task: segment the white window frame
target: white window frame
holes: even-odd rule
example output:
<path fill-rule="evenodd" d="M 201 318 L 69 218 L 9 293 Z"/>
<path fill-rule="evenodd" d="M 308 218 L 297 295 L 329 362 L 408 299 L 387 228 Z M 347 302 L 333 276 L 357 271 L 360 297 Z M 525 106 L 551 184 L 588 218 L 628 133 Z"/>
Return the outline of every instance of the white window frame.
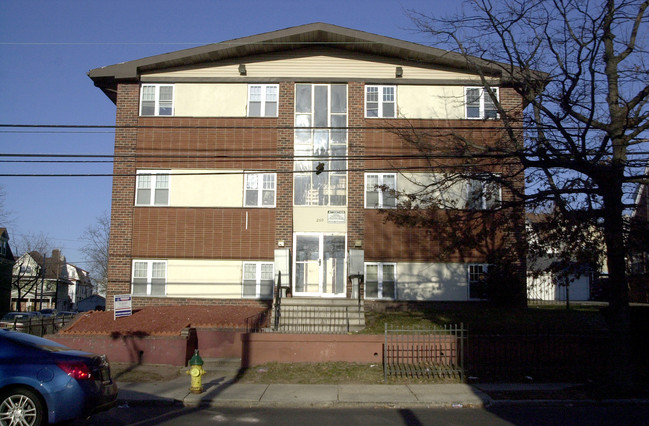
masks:
<path fill-rule="evenodd" d="M 499 115 L 496 108 L 496 105 L 493 106 L 495 112 L 495 116 L 486 117 L 485 103 L 487 99 L 491 101 L 490 96 L 486 88 L 482 87 L 465 87 L 465 118 L 474 120 L 495 119 L 499 119 Z M 477 100 L 479 109 L 479 113 L 477 117 L 469 117 L 469 109 L 468 94 L 470 90 L 477 90 L 480 92 Z M 495 92 L 496 97 L 499 101 L 499 87 L 490 87 L 491 90 Z"/>
<path fill-rule="evenodd" d="M 469 300 L 487 300 L 487 294 L 482 298 L 475 297 L 471 297 L 471 283 L 479 281 L 476 279 L 472 279 L 475 274 L 487 274 L 491 266 L 490 264 L 482 263 L 468 263 L 467 266 L 467 296 Z M 475 272 L 471 270 L 477 267 L 481 267 L 481 272 Z"/>
<path fill-rule="evenodd" d="M 170 170 L 138 170 L 136 174 L 135 203 L 136 206 L 170 206 L 171 180 L 171 175 Z M 155 201 L 156 190 L 167 190 L 167 201 L 163 205 L 162 203 L 156 204 Z M 138 194 L 140 190 L 145 190 L 148 189 L 150 192 L 149 203 L 138 203 Z M 149 176 L 149 188 L 146 188 L 141 186 L 144 182 L 146 176 Z M 166 182 L 166 187 L 158 185 L 162 185 Z"/>
<path fill-rule="evenodd" d="M 394 176 L 394 186 L 393 190 L 396 191 L 397 185 L 397 173 L 365 173 L 364 180 L 364 202 L 365 208 L 372 209 L 395 209 L 397 205 L 396 193 L 394 197 L 395 205 L 393 206 L 385 206 L 385 191 L 380 188 L 384 185 L 385 176 Z M 378 194 L 378 206 L 372 206 L 368 205 L 368 176 L 378 176 L 377 183 L 376 191 Z"/>
<path fill-rule="evenodd" d="M 467 179 L 466 186 L 466 198 L 464 208 L 466 210 L 492 210 L 498 208 L 502 199 L 502 190 L 501 185 L 495 182 L 486 181 L 477 177 Z M 472 193 L 472 189 L 475 184 L 481 184 L 481 197 L 477 201 L 481 204 L 478 206 L 472 206 L 469 204 L 473 201 L 470 198 Z M 497 188 L 493 188 L 495 193 L 495 199 L 487 200 L 487 195 L 490 191 L 490 186 L 497 186 Z"/>
<path fill-rule="evenodd" d="M 249 84 L 248 87 L 247 112 L 247 117 L 278 117 L 279 101 L 279 84 Z M 269 103 L 273 102 L 273 100 L 269 98 L 268 88 L 274 88 L 275 90 L 274 96 L 275 110 L 275 114 L 267 114 L 266 110 Z M 260 102 L 260 115 L 251 115 L 251 110 L 250 106 L 251 102 Z M 252 87 L 260 87 L 260 99 L 254 101 L 251 99 L 253 94 Z"/>
<path fill-rule="evenodd" d="M 365 100 L 364 104 L 365 118 L 396 118 L 397 112 L 397 85 L 365 85 Z M 370 89 L 376 89 L 378 98 L 376 102 L 378 107 L 377 116 L 373 116 L 368 115 L 368 96 Z M 391 103 L 394 105 L 393 110 L 393 115 L 389 116 L 385 115 L 385 111 L 384 106 Z M 386 93 L 386 89 L 392 89 L 392 93 Z M 385 98 L 391 96 L 391 100 Z"/>
<path fill-rule="evenodd" d="M 335 83 L 330 84 L 320 83 L 296 83 L 294 113 L 295 124 L 294 141 L 294 149 L 293 202 L 294 206 L 343 207 L 348 203 L 347 157 L 349 146 L 349 141 L 346 127 L 349 121 L 349 89 L 347 84 Z M 323 118 L 317 109 L 318 105 L 316 95 L 324 87 L 327 93 L 326 124 L 316 123 L 317 117 Z M 300 86 L 309 87 L 310 95 L 308 111 L 300 111 Z M 335 92 L 342 87 L 345 91 L 344 108 L 334 111 Z M 304 192 L 300 192 L 305 181 L 309 188 Z M 323 167 L 322 171 L 316 172 L 317 167 Z M 344 123 L 338 121 L 344 118 Z M 299 129 L 304 126 L 308 129 Z M 298 197 L 303 199 L 298 202 Z"/>
<path fill-rule="evenodd" d="M 367 287 L 365 287 L 365 291 L 364 298 L 372 300 L 397 300 L 397 264 L 394 262 L 364 262 L 364 276 L 367 277 L 367 266 L 377 266 L 377 297 L 367 297 Z M 385 296 L 383 293 L 383 281 L 384 266 L 389 266 L 387 265 L 393 266 L 394 276 L 394 294 L 391 296 Z"/>
<path fill-rule="evenodd" d="M 273 298 L 274 288 L 275 283 L 274 281 L 275 277 L 274 270 L 274 262 L 260 261 L 244 261 L 242 265 L 242 298 L 271 299 Z M 255 295 L 246 295 L 244 291 L 246 278 L 245 274 L 247 265 L 254 265 L 256 270 L 255 271 L 255 276 L 256 286 Z M 271 266 L 271 275 L 272 287 L 270 295 L 261 295 L 262 267 L 263 265 L 267 266 Z"/>
<path fill-rule="evenodd" d="M 131 289 L 131 294 L 135 296 L 144 296 L 165 297 L 167 294 L 167 288 L 168 266 L 166 260 L 155 260 L 133 259 L 132 264 Z M 154 264 L 164 264 L 164 289 L 163 294 L 152 294 L 152 289 L 153 269 Z M 136 278 L 146 278 L 146 294 L 140 293 L 134 293 L 134 282 Z M 146 277 L 136 276 L 136 264 L 142 264 L 146 265 Z"/>
<path fill-rule="evenodd" d="M 247 172 L 244 175 L 244 188 L 243 203 L 244 207 L 267 208 L 276 208 L 277 186 L 277 178 L 276 173 L 269 173 Z M 271 205 L 263 205 L 264 198 L 263 197 L 264 191 L 270 191 L 273 190 L 273 201 Z M 257 200 L 255 204 L 246 204 L 248 199 L 247 194 L 248 191 L 257 191 Z M 256 183 L 256 188 L 251 187 L 253 183 Z M 253 182 L 253 177 L 256 177 L 256 182 Z"/>
<path fill-rule="evenodd" d="M 175 89 L 173 84 L 152 84 L 144 83 L 141 85 L 140 102 L 140 116 L 148 117 L 155 116 L 160 116 L 167 117 L 174 116 L 175 108 L 174 110 L 175 100 Z M 168 114 L 164 113 L 164 114 L 161 113 L 161 109 L 160 90 L 163 87 L 171 87 L 171 98 L 170 113 Z M 144 100 L 145 89 L 150 87 L 154 88 L 154 114 L 143 114 L 144 102 L 151 102 L 151 100 Z"/>

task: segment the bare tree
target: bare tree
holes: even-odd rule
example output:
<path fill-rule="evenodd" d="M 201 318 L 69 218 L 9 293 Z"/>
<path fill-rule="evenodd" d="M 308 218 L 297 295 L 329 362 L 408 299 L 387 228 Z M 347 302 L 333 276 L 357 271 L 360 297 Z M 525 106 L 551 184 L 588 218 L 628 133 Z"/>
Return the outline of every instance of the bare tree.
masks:
<path fill-rule="evenodd" d="M 47 235 L 41 233 L 23 235 L 17 240 L 15 245 L 17 253 L 23 253 L 15 263 L 12 276 L 12 292 L 16 292 L 16 300 L 15 311 L 21 311 L 21 306 L 22 298 L 28 294 L 33 293 L 35 299 L 39 291 L 39 286 L 45 278 L 46 270 L 46 264 L 45 259 L 51 248 L 51 242 Z"/>
<path fill-rule="evenodd" d="M 494 118 L 500 119 L 491 131 L 499 133 L 500 143 L 485 146 L 476 135 L 449 129 L 445 134 L 448 152 L 473 163 L 469 173 L 479 172 L 483 180 L 506 185 L 513 180 L 492 172 L 483 164 L 489 159 L 512 160 L 525 171 L 526 188 L 524 192 L 510 185 L 513 196 L 509 201 L 524 203 L 528 208 L 549 212 L 570 232 L 556 233 L 559 241 L 549 241 L 557 249 L 564 248 L 566 253 L 595 228 L 600 234 L 609 274 L 607 293 L 609 305 L 608 316 L 612 351 L 609 382 L 619 391 L 630 389 L 634 377 L 630 353 L 630 323 L 629 300 L 625 263 L 627 226 L 624 213 L 631 204 L 629 195 L 634 184 L 649 182 L 643 167 L 647 153 L 647 139 L 643 136 L 649 127 L 649 92 L 647 55 L 649 22 L 646 11 L 649 1 L 633 0 L 508 0 L 504 1 L 473 0 L 465 2 L 462 14 L 446 18 L 415 11 L 408 12 L 419 30 L 433 36 L 437 44 L 458 52 L 480 78 L 486 102 L 493 105 Z M 524 102 L 519 108 L 506 103 L 502 90 L 514 90 Z M 427 135 L 412 131 L 406 136 L 423 147 L 427 142 Z"/>
<path fill-rule="evenodd" d="M 110 230 L 110 215 L 105 211 L 103 214 L 97 217 L 95 223 L 87 227 L 81 238 L 86 243 L 81 249 L 87 261 L 90 265 L 89 270 L 95 287 L 95 291 L 100 294 L 105 294 L 107 282 L 108 262 L 108 253 Z"/>
<path fill-rule="evenodd" d="M 6 193 L 4 187 L 0 185 L 0 224 L 6 227 L 11 223 L 11 212 L 7 210 L 6 203 Z"/>

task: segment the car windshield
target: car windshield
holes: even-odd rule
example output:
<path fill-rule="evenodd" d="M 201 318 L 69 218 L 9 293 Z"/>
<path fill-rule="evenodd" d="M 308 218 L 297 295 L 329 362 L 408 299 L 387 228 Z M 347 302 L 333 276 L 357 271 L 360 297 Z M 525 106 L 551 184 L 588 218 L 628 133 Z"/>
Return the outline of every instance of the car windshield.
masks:
<path fill-rule="evenodd" d="M 70 351 L 73 349 L 53 341 L 36 336 L 15 331 L 5 331 L 0 334 L 1 336 L 20 344 L 37 348 L 50 352 Z"/>

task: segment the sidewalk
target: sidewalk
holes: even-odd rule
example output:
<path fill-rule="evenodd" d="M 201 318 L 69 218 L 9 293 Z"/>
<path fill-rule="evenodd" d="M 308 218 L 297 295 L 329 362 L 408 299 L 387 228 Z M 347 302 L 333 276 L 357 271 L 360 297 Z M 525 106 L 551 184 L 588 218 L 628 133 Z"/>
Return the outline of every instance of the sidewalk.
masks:
<path fill-rule="evenodd" d="M 120 406 L 139 405 L 182 405 L 188 407 L 206 406 L 251 407 L 311 407 L 318 408 L 337 407 L 341 408 L 358 407 L 436 408 L 480 408 L 499 404 L 546 403 L 570 403 L 574 404 L 601 403 L 649 403 L 649 400 L 640 399 L 626 400 L 593 400 L 583 397 L 571 399 L 565 391 L 576 386 L 571 384 L 422 384 L 388 385 L 328 384 L 314 385 L 290 384 L 248 384 L 235 382 L 236 370 L 213 371 L 203 378 L 204 393 L 194 394 L 189 392 L 189 376 L 163 381 L 128 383 L 118 381 L 119 393 L 118 398 Z M 561 395 L 558 399 L 547 395 Z"/>

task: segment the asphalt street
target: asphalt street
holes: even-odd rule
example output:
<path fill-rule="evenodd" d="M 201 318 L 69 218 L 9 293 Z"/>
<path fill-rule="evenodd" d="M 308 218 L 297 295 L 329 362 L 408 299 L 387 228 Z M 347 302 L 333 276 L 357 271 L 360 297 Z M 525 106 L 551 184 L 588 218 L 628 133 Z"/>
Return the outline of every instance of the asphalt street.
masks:
<path fill-rule="evenodd" d="M 631 425 L 636 426 L 649 425 L 649 406 L 624 404 L 619 406 L 612 405 L 532 404 L 521 404 L 503 405 L 487 408 L 393 409 L 381 408 L 341 408 L 321 409 L 200 407 L 194 408 L 175 406 L 136 406 L 124 405 L 94 416 L 87 420 L 72 422 L 72 426 L 101 425 L 134 426 L 157 425 L 278 425 L 329 425 L 333 426 L 350 425 L 528 425 L 595 425 Z"/>

